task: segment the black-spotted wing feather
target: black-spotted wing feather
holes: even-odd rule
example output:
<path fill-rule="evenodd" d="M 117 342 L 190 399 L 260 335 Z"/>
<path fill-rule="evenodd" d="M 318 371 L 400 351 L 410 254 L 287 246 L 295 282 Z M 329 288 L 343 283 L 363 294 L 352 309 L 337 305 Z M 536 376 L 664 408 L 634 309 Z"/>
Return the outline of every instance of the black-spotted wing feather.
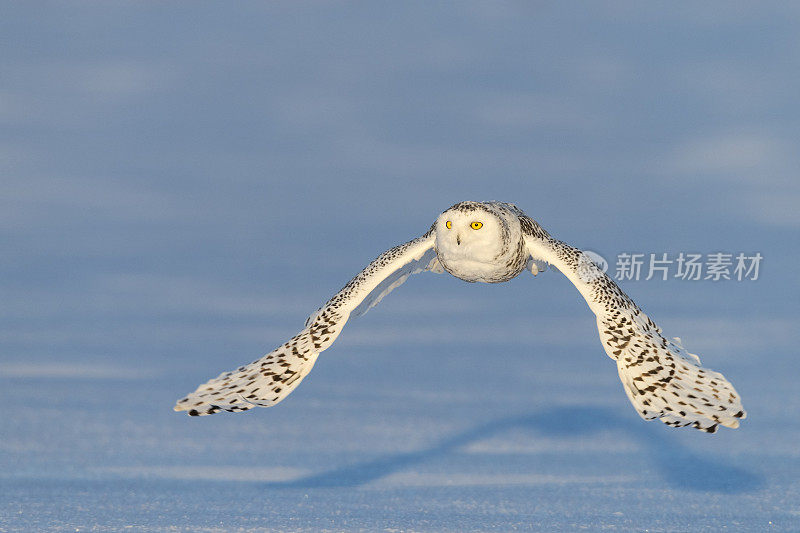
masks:
<path fill-rule="evenodd" d="M 553 238 L 534 221 L 520 212 L 520 216 L 527 248 L 533 258 L 546 261 L 560 270 L 578 289 L 596 316 L 600 338 L 607 355 L 617 362 L 618 373 L 628 397 L 640 416 L 648 420 L 659 419 L 670 426 L 689 426 L 708 432 L 714 432 L 720 424 L 735 429 L 746 415 L 739 396 L 732 385 L 722 374 L 701 366 L 699 358 L 685 350 L 678 339 L 670 340 L 664 337 L 660 328 L 603 272 L 580 250 Z"/>
<path fill-rule="evenodd" d="M 304 329 L 278 348 L 249 364 L 224 373 L 200 386 L 195 391 L 178 401 L 174 409 L 178 411 L 186 411 L 193 416 L 209 415 L 222 411 L 234 412 L 247 410 L 256 406 L 269 407 L 279 402 L 295 389 L 312 368 L 319 354 L 330 346 L 338 336 L 350 316 L 361 305 L 364 310 L 376 304 L 380 299 L 414 273 L 437 268 L 432 235 L 430 231 L 424 236 L 386 251 L 373 261 L 306 321 Z"/>

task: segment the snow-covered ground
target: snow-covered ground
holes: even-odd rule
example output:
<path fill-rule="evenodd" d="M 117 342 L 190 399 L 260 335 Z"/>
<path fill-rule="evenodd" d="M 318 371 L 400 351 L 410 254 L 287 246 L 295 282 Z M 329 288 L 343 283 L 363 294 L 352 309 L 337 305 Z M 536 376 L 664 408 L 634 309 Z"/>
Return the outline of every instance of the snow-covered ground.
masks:
<path fill-rule="evenodd" d="M 510 531 L 800 531 L 800 341 L 796 244 L 800 206 L 798 10 L 792 6 L 705 4 L 695 12 L 634 2 L 568 8 L 566 4 L 360 5 L 144 5 L 8 6 L 2 20 L 0 105 L 0 531 L 66 530 L 205 531 Z M 761 253 L 764 257 L 758 281 L 625 281 L 621 285 L 666 331 L 735 383 L 750 414 L 739 429 L 709 435 L 642 421 L 628 403 L 611 361 L 600 346 L 593 317 L 574 288 L 556 271 L 497 285 L 467 284 L 445 275 L 417 275 L 365 316 L 352 321 L 296 392 L 275 408 L 195 419 L 171 411 L 174 401 L 217 373 L 250 361 L 289 338 L 310 313 L 380 251 L 424 232 L 440 211 L 463 199 L 514 201 L 556 236 L 612 260 L 621 252 Z"/>
<path fill-rule="evenodd" d="M 737 352 L 737 341 L 707 340 L 706 361 L 725 371 L 742 392 L 751 416 L 739 430 L 710 435 L 640 421 L 623 394 L 612 362 L 601 352 L 590 316 L 516 320 L 506 324 L 501 312 L 507 303 L 497 298 L 485 313 L 464 313 L 454 306 L 441 321 L 430 310 L 413 319 L 400 306 L 354 324 L 295 394 L 276 408 L 242 414 L 194 419 L 170 412 L 172 400 L 239 357 L 176 355 L 167 360 L 153 354 L 129 357 L 118 363 L 65 363 L 49 358 L 30 365 L 3 365 L 3 393 L 9 400 L 4 418 L 2 496 L 4 528 L 134 529 L 225 530 L 289 530 L 396 529 L 440 531 L 536 529 L 573 531 L 581 528 L 649 531 L 796 529 L 800 518 L 800 476 L 798 407 L 796 363 L 790 355 L 796 335 Z M 541 280 L 518 280 L 516 288 L 532 299 Z M 415 338 L 420 329 L 427 329 L 431 338 Z M 439 330 L 446 341 L 433 340 Z M 476 340 L 483 332 L 491 341 Z M 411 295 L 402 304 L 414 305 Z"/>

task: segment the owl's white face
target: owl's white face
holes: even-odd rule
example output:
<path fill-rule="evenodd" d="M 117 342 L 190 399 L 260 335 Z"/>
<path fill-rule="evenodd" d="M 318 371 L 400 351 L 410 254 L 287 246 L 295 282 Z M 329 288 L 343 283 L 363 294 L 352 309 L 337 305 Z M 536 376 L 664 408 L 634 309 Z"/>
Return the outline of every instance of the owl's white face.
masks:
<path fill-rule="evenodd" d="M 506 268 L 506 263 L 501 258 L 509 248 L 503 236 L 503 224 L 496 215 L 480 209 L 459 210 L 454 209 L 443 212 L 438 218 L 435 227 L 435 247 L 442 266 L 453 275 L 467 281 L 489 281 L 497 277 L 498 268 Z"/>
<path fill-rule="evenodd" d="M 468 259 L 476 261 L 492 261 L 501 251 L 503 247 L 502 230 L 500 222 L 495 215 L 478 209 L 468 211 L 452 210 L 446 211 L 439 216 L 436 223 L 436 242 L 437 252 L 453 258 Z"/>

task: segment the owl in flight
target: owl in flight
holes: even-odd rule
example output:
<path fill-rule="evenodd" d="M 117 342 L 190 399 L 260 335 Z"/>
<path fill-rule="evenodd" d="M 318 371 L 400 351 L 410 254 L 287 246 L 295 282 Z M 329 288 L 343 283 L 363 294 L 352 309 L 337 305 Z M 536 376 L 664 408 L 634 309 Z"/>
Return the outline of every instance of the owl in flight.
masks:
<path fill-rule="evenodd" d="M 722 374 L 700 366 L 699 358 L 684 349 L 677 337 L 671 340 L 663 336 L 661 329 L 582 251 L 550 236 L 541 226 L 513 204 L 497 202 L 468 202 L 457 203 L 442 213 L 424 235 L 381 254 L 306 320 L 304 329 L 288 341 L 256 361 L 212 379 L 178 402 L 174 408 L 194 416 L 209 415 L 222 411 L 235 412 L 275 405 L 292 392 L 311 370 L 319 354 L 331 346 L 342 330 L 349 317 L 362 315 L 412 274 L 425 271 L 446 272 L 464 281 L 494 283 L 505 282 L 528 270 L 535 275 L 549 264 L 557 268 L 576 286 L 596 317 L 601 342 L 608 356 L 616 361 L 619 376 L 629 399 L 644 420 L 656 419 L 675 427 L 690 426 L 713 434 L 719 425 L 735 429 L 746 415 L 738 394 Z"/>

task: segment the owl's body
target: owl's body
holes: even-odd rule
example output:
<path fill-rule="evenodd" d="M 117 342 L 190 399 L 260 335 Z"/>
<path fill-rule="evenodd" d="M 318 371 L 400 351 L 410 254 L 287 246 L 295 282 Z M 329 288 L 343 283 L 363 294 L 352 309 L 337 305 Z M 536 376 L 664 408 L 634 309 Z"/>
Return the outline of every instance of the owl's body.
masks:
<path fill-rule="evenodd" d="M 514 205 L 500 202 L 461 202 L 444 211 L 423 236 L 388 250 L 373 261 L 306 321 L 305 328 L 289 341 L 260 359 L 209 381 L 177 404 L 175 410 L 186 410 L 192 416 L 212 414 L 222 410 L 233 412 L 274 405 L 290 393 L 310 371 L 318 355 L 332 344 L 351 315 L 357 316 L 367 311 L 412 274 L 424 271 L 445 272 L 465 281 L 494 283 L 508 281 L 528 269 L 535 275 L 549 263 L 561 271 L 579 290 L 596 317 L 601 340 L 606 353 L 617 362 L 618 372 L 628 398 L 644 419 L 659 419 L 672 426 L 690 426 L 713 433 L 719 425 L 735 428 L 746 415 L 734 387 L 720 374 L 701 367 L 699 358 L 683 349 L 679 339 L 667 340 L 654 322 L 603 272 L 580 250 L 555 239 Z"/>

